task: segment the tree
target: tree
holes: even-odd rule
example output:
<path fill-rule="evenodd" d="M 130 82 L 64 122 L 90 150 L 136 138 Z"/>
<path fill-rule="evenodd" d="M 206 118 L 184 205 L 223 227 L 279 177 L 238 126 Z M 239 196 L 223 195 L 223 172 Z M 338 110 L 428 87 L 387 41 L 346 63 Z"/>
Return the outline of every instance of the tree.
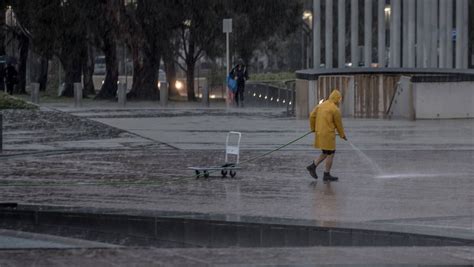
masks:
<path fill-rule="evenodd" d="M 136 2 L 126 5 L 121 5 L 121 27 L 125 41 L 132 54 L 134 73 L 132 90 L 127 94 L 128 98 L 151 99 L 159 99 L 158 82 L 158 74 L 165 44 L 173 30 L 178 27 L 183 12 L 179 7 L 179 0 L 169 1 L 143 0 L 136 0 Z"/>
<path fill-rule="evenodd" d="M 5 16 L 6 2 L 1 0 L 0 5 L 0 55 L 2 55 L 2 56 L 6 54 L 5 47 L 5 32 L 6 28 L 5 21 Z M 0 91 L 4 91 L 3 74 L 3 67 L 1 63 L 0 65 Z"/>
<path fill-rule="evenodd" d="M 188 101 L 196 101 L 194 86 L 194 76 L 195 66 L 199 59 L 205 55 L 212 57 L 219 54 L 222 42 L 217 42 L 218 38 L 222 35 L 222 22 L 225 12 L 225 1 L 219 0 L 203 0 L 197 1 L 183 0 L 181 4 L 184 15 L 179 28 L 179 51 L 178 56 L 184 63 L 177 61 L 178 66 L 186 72 Z"/>
<path fill-rule="evenodd" d="M 74 96 L 74 83 L 80 83 L 81 80 L 83 61 L 86 56 L 87 51 L 86 40 L 86 27 L 79 27 L 78 24 L 83 22 L 78 4 L 79 4 L 79 0 L 73 1 L 62 2 L 58 7 L 59 16 L 58 17 L 60 23 L 55 27 L 58 33 L 58 51 L 56 52 L 65 70 L 65 88 L 62 96 Z"/>
<path fill-rule="evenodd" d="M 81 6 L 82 1 L 76 0 L 65 1 L 61 0 L 39 0 L 35 1 L 20 1 L 29 4 L 29 14 L 30 20 L 29 31 L 32 37 L 34 48 L 42 55 L 49 59 L 54 55 L 58 57 L 65 71 L 65 87 L 62 96 L 73 96 L 74 89 L 73 84 L 81 82 L 82 69 L 84 60 L 88 53 L 86 43 L 86 28 L 83 27 L 84 21 L 84 14 L 82 13 Z"/>
<path fill-rule="evenodd" d="M 237 54 L 244 62 L 248 64 L 254 52 L 262 42 L 266 41 L 273 36 L 286 36 L 296 30 L 302 24 L 301 17 L 303 5 L 301 1 L 273 0 L 261 0 L 257 1 L 247 0 L 231 1 L 230 13 L 234 18 L 233 24 L 234 26 L 232 37 L 235 41 Z"/>
<path fill-rule="evenodd" d="M 5 15 L 6 5 L 5 1 L 1 1 L 0 4 L 0 55 L 5 55 L 5 32 L 6 28 L 5 21 Z"/>
<path fill-rule="evenodd" d="M 177 52 L 175 48 L 177 45 L 173 41 L 177 39 L 176 37 L 170 37 L 167 42 L 164 42 L 163 54 L 164 70 L 165 68 L 166 78 L 169 86 L 168 91 L 169 89 L 169 96 L 179 96 L 179 93 L 176 87 L 176 68 Z"/>
<path fill-rule="evenodd" d="M 26 93 L 26 69 L 30 44 L 30 39 L 31 37 L 27 27 L 31 24 L 29 13 L 29 4 L 25 2 L 14 1 L 12 7 L 14 11 L 14 16 L 17 20 L 12 20 L 12 24 L 8 27 L 10 32 L 14 35 L 18 42 L 19 55 L 18 68 L 18 84 L 17 88 L 18 92 L 22 94 Z"/>
<path fill-rule="evenodd" d="M 133 79 L 133 85 L 131 90 L 127 95 L 128 98 L 148 99 L 158 99 L 159 97 L 157 84 L 159 64 L 161 54 L 157 46 L 157 33 L 152 30 L 156 24 L 156 19 L 152 13 L 159 14 L 159 3 L 149 0 L 137 0 L 136 5 L 132 4 L 121 7 L 123 16 L 122 25 L 125 35 L 124 37 L 132 55 L 134 72 Z"/>
<path fill-rule="evenodd" d="M 119 73 L 118 68 L 118 61 L 116 45 L 119 39 L 119 19 L 120 7 L 123 3 L 119 0 L 98 0 L 94 1 L 84 1 L 82 4 L 82 8 L 86 17 L 86 22 L 89 42 L 88 43 L 88 49 L 92 49 L 92 44 L 103 51 L 105 55 L 106 73 L 104 81 L 96 98 L 101 99 L 109 99 L 115 97 L 117 90 L 117 85 Z M 92 62 L 92 69 L 88 68 L 88 71 L 93 73 L 93 65 L 94 59 L 92 55 L 88 60 L 88 61 Z"/>

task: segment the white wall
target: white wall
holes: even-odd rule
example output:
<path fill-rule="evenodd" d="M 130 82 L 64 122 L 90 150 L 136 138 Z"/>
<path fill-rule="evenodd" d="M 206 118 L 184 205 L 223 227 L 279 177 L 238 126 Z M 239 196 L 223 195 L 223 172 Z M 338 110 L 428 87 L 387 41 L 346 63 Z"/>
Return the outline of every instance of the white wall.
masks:
<path fill-rule="evenodd" d="M 310 80 L 308 84 L 308 109 L 311 113 L 317 103 L 316 96 L 317 89 L 317 85 L 316 81 L 312 80 Z"/>
<path fill-rule="evenodd" d="M 443 82 L 439 83 L 413 83 L 415 109 L 416 119 L 433 119 L 440 118 L 444 119 L 457 118 L 474 118 L 474 82 Z"/>

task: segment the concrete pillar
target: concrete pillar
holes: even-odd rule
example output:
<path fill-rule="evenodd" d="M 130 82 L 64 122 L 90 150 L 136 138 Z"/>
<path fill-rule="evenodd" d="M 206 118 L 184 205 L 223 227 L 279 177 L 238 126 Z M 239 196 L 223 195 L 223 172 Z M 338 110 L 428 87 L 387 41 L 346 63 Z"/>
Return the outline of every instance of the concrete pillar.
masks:
<path fill-rule="evenodd" d="M 396 68 L 400 67 L 401 55 L 401 0 L 393 0 L 391 8 L 391 16 L 392 22 L 390 32 L 391 47 L 390 48 L 390 66 Z"/>
<path fill-rule="evenodd" d="M 210 103 L 209 98 L 209 88 L 206 84 L 203 88 L 202 99 L 202 103 L 204 107 L 209 107 Z M 168 95 L 167 91 L 169 90 L 166 90 L 166 95 L 162 94 L 159 95 L 162 97 L 160 100 L 162 103 L 162 105 L 166 106 L 168 101 Z M 165 100 L 166 98 L 166 104 L 165 101 L 161 101 L 161 99 Z M 267 100 L 267 106 L 269 102 Z M 167 89 L 167 85 L 165 85 L 166 87 Z M 242 103 L 243 105 L 243 102 Z"/>
<path fill-rule="evenodd" d="M 431 0 L 422 0 L 423 2 L 423 7 L 424 13 L 423 22 L 424 20 L 423 27 L 424 39 L 423 44 L 424 42 L 423 55 L 423 67 L 428 69 L 431 65 L 431 45 L 432 47 L 431 38 L 431 29 L 432 31 L 431 22 Z"/>
<path fill-rule="evenodd" d="M 385 4 L 385 0 L 378 0 L 377 17 L 378 15 L 378 62 L 381 68 L 386 66 L 386 29 Z"/>
<path fill-rule="evenodd" d="M 469 5 L 468 0 L 464 0 L 462 1 L 463 5 L 463 14 L 462 19 L 463 17 L 463 24 L 462 22 L 463 28 L 463 37 L 464 35 L 462 46 L 463 55 L 462 58 L 463 59 L 462 66 L 465 70 L 466 69 L 468 68 L 468 64 L 469 50 L 469 29 L 468 25 L 469 21 Z"/>
<path fill-rule="evenodd" d="M 447 46 L 448 32 L 446 28 L 447 22 L 447 0 L 440 0 L 439 3 L 439 26 L 440 24 L 439 31 L 439 67 L 442 68 L 446 68 L 447 52 Z"/>
<path fill-rule="evenodd" d="M 74 83 L 74 106 L 77 107 L 82 107 L 83 90 L 82 85 L 81 83 Z"/>
<path fill-rule="evenodd" d="M 163 106 L 167 106 L 168 104 L 169 89 L 168 82 L 160 82 L 160 104 Z M 207 86 L 206 84 L 202 93 L 202 99 L 206 98 L 203 96 L 206 96 L 207 102 L 209 97 Z"/>
<path fill-rule="evenodd" d="M 338 67 L 340 68 L 344 68 L 345 66 L 346 61 L 345 46 L 345 31 L 346 33 L 345 20 L 346 16 L 345 9 L 345 0 L 338 0 L 338 29 L 337 27 L 338 35 Z"/>
<path fill-rule="evenodd" d="M 351 0 L 351 57 L 352 67 L 358 67 L 359 59 L 358 34 L 358 23 L 359 19 L 358 4 L 358 0 Z"/>
<path fill-rule="evenodd" d="M 119 105 L 123 107 L 127 106 L 126 105 L 126 84 L 124 83 L 119 83 L 118 86 L 117 96 Z"/>
<path fill-rule="evenodd" d="M 31 102 L 35 104 L 39 104 L 39 90 L 40 84 L 38 83 L 31 83 L 31 87 L 30 85 L 31 91 Z"/>
<path fill-rule="evenodd" d="M 463 24 L 464 20 L 463 16 L 464 16 L 463 8 L 463 4 L 464 0 L 456 0 L 456 40 L 455 63 L 456 69 L 462 69 L 463 67 L 463 54 L 464 54 L 462 50 L 463 49 L 464 35 L 463 31 L 464 27 Z"/>
<path fill-rule="evenodd" d="M 313 67 L 315 68 L 319 68 L 321 63 L 321 0 L 313 0 L 313 58 L 314 56 L 313 63 Z"/>
<path fill-rule="evenodd" d="M 416 2 L 416 67 L 418 68 L 422 68 L 424 63 L 424 34 L 423 30 L 424 22 L 424 15 L 423 8 L 424 4 L 423 0 L 419 0 L 417 1 Z"/>
<path fill-rule="evenodd" d="M 313 110 L 317 103 L 316 96 L 317 80 L 309 80 L 308 85 L 308 111 L 310 112 Z"/>
<path fill-rule="evenodd" d="M 306 119 L 311 111 L 311 110 L 308 109 L 308 101 L 309 97 L 308 92 L 309 81 L 307 80 L 303 80 L 297 79 L 295 83 L 295 89 L 296 93 L 295 100 L 296 105 L 295 109 L 296 117 L 299 119 Z"/>
<path fill-rule="evenodd" d="M 364 5 L 364 63 L 365 67 L 370 67 L 370 66 L 372 62 L 372 0 L 365 0 Z"/>
<path fill-rule="evenodd" d="M 407 67 L 412 68 L 416 67 L 415 66 L 415 41 L 416 19 L 415 20 L 416 11 L 415 13 L 416 7 L 416 3 L 417 2 L 408 0 L 404 3 L 408 6 L 408 35 L 408 41 L 407 39 L 408 46 L 407 51 L 408 54 L 407 59 Z"/>
<path fill-rule="evenodd" d="M 445 0 L 447 1 L 446 8 L 446 25 L 445 23 L 446 28 L 445 30 L 447 35 L 446 46 L 446 68 L 453 68 L 453 34 L 452 36 L 453 28 L 453 12 L 454 4 L 453 0 Z"/>
<path fill-rule="evenodd" d="M 438 16 L 438 0 L 430 0 L 431 24 L 430 22 L 431 30 L 431 48 L 430 53 L 431 63 L 430 67 L 433 68 L 438 68 L 438 33 L 439 35 L 438 25 L 439 21 Z"/>
<path fill-rule="evenodd" d="M 3 147 L 3 115 L 4 114 L 0 113 L 0 153 L 2 153 Z"/>
<path fill-rule="evenodd" d="M 326 68 L 333 68 L 333 49 L 332 49 L 334 44 L 333 39 L 333 1 L 331 0 L 326 0 L 325 27 L 325 64 Z"/>
<path fill-rule="evenodd" d="M 408 23 L 409 25 L 408 16 L 409 11 L 408 8 L 408 4 L 411 0 L 402 0 L 402 17 L 401 21 L 402 25 L 402 65 L 404 68 L 408 67 Z"/>

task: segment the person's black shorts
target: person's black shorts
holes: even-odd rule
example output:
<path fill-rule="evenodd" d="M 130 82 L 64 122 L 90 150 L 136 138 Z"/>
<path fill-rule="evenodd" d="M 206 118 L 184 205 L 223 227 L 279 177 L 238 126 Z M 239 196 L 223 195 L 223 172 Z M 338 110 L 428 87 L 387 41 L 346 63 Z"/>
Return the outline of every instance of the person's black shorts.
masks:
<path fill-rule="evenodd" d="M 331 155 L 335 153 L 335 150 L 322 150 L 322 153 L 326 155 Z"/>

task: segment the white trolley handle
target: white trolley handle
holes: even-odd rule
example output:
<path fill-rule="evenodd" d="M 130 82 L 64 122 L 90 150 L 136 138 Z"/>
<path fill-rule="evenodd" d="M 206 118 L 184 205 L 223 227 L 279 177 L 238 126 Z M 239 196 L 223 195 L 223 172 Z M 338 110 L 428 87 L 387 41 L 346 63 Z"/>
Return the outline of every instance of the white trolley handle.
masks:
<path fill-rule="evenodd" d="M 228 163 L 228 156 L 229 154 L 236 155 L 237 157 L 236 164 L 240 163 L 239 162 L 239 156 L 240 146 L 241 134 L 240 132 L 230 131 L 227 135 L 226 141 L 226 145 L 225 162 Z M 231 135 L 237 135 L 238 137 L 236 146 L 230 146 L 229 144 L 229 140 Z"/>

